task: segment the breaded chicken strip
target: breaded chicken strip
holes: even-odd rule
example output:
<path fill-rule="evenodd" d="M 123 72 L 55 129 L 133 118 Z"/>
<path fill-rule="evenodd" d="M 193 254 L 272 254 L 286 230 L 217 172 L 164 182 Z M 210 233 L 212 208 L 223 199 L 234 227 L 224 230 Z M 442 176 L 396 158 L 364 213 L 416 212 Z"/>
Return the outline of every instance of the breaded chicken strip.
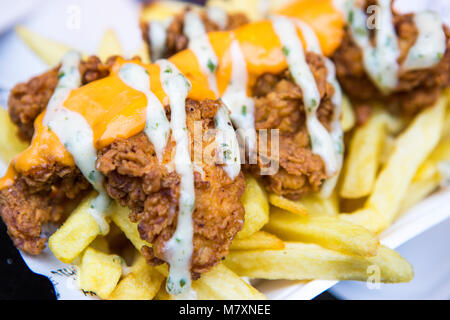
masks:
<path fill-rule="evenodd" d="M 279 129 L 279 171 L 272 175 L 262 176 L 268 190 L 292 199 L 297 199 L 307 193 L 319 191 L 326 178 L 325 167 L 321 157 L 312 153 L 306 122 L 306 114 L 304 108 L 302 91 L 292 78 L 288 70 L 279 75 L 265 74 L 258 78 L 252 92 L 255 97 L 255 126 L 257 130 L 266 129 Z M 330 99 L 334 93 L 334 88 L 326 81 L 327 71 L 322 57 L 313 53 L 306 53 L 306 60 L 313 74 L 321 96 L 321 103 L 318 109 L 318 117 L 322 124 L 329 130 L 329 126 L 333 113 L 334 106 Z M 259 156 L 258 165 L 249 167 L 255 174 L 259 174 L 261 170 L 265 165 Z"/>
<path fill-rule="evenodd" d="M 398 77 L 398 83 L 395 89 L 388 95 L 383 95 L 368 76 L 364 67 L 362 49 L 355 43 L 348 26 L 343 40 L 333 57 L 336 67 L 338 79 L 347 95 L 352 99 L 355 104 L 367 106 L 368 102 L 377 101 L 389 106 L 396 112 L 409 116 L 414 115 L 424 108 L 432 105 L 438 98 L 443 88 L 450 85 L 450 30 L 444 25 L 444 29 L 446 37 L 446 51 L 440 62 L 430 68 L 424 69 L 404 71 L 400 70 Z M 416 42 L 418 35 L 418 29 L 414 22 L 413 14 L 399 14 L 393 10 L 393 23 L 398 39 L 398 45 L 400 52 L 398 62 L 401 66 L 406 58 L 410 49 Z M 367 108 L 362 108 L 361 122 L 368 118 Z M 366 8 L 370 5 L 376 4 L 376 1 L 366 1 Z"/>
<path fill-rule="evenodd" d="M 11 120 L 18 126 L 18 134 L 20 138 L 26 141 L 30 141 L 34 132 L 34 121 L 39 114 L 45 109 L 57 85 L 59 76 L 59 71 L 60 65 L 46 72 L 31 79 L 27 82 L 17 84 L 11 91 L 8 102 L 9 113 Z M 82 77 L 82 84 L 86 84 L 93 81 L 103 78 L 109 75 L 109 70 L 115 58 L 111 58 L 106 64 L 102 63 L 99 58 L 95 56 L 91 56 L 86 60 L 81 62 L 79 66 L 79 70 Z"/>
<path fill-rule="evenodd" d="M 116 141 L 98 152 L 97 169 L 106 176 L 106 190 L 110 196 L 131 209 L 130 219 L 134 222 L 138 222 L 138 228 L 141 238 L 153 244 L 152 248 L 144 247 L 142 252 L 149 262 L 158 264 L 166 260 L 164 249 L 166 243 L 172 236 L 176 228 L 180 190 L 180 177 L 171 167 L 170 158 L 174 150 L 175 145 L 173 141 L 167 145 L 163 162 L 159 163 L 153 145 L 143 132 L 133 137 Z M 226 256 L 232 239 L 243 226 L 244 220 L 244 208 L 240 201 L 245 185 L 242 172 L 233 181 L 221 166 L 214 163 L 203 162 L 202 168 L 195 171 L 195 208 L 193 213 L 194 235 L 193 240 L 194 250 L 191 262 L 191 272 L 194 279 L 218 263 Z M 207 136 L 206 131 L 215 127 L 214 117 L 221 104 L 217 101 L 207 100 L 199 102 L 187 99 L 186 103 L 187 127 L 191 137 L 194 137 L 194 121 L 201 121 L 203 137 Z M 203 151 L 214 141 L 214 136 L 203 140 Z M 192 140 L 191 153 L 195 150 Z"/>
<path fill-rule="evenodd" d="M 187 11 L 180 14 L 176 15 L 166 29 L 166 42 L 163 56 L 158 58 L 167 58 L 187 48 L 189 43 L 189 39 L 184 33 L 184 19 Z M 235 29 L 249 22 L 249 20 L 244 13 L 227 13 L 227 24 L 225 28 L 221 28 L 217 23 L 208 18 L 207 14 L 203 10 L 200 15 L 204 25 L 206 32 L 219 31 L 226 31 Z M 150 37 L 150 28 L 149 23 L 144 22 L 140 25 L 144 42 L 149 46 L 150 56 L 154 61 L 155 57 L 152 57 L 152 45 Z"/>

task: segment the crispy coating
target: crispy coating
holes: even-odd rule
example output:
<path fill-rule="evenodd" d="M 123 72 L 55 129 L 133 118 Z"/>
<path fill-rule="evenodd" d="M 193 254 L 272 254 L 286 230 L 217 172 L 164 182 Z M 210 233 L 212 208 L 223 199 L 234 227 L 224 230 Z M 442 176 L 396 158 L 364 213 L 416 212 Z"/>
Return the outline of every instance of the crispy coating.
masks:
<path fill-rule="evenodd" d="M 45 109 L 58 83 L 58 74 L 60 65 L 42 74 L 32 78 L 27 82 L 17 84 L 11 91 L 8 102 L 9 113 L 11 120 L 18 126 L 18 134 L 20 138 L 26 141 L 31 141 L 34 131 L 34 121 L 39 114 Z M 80 62 L 79 66 L 79 70 L 82 76 L 82 84 L 86 84 L 93 81 L 106 77 L 109 73 L 109 69 L 113 62 L 114 57 L 104 64 L 96 56 L 92 56 L 85 60 Z"/>
<path fill-rule="evenodd" d="M 42 227 L 46 222 L 59 222 L 63 216 L 66 207 L 70 205 L 72 199 L 75 201 L 84 191 L 89 189 L 90 185 L 84 178 L 76 167 L 66 167 L 54 164 L 46 167 L 36 168 L 17 177 L 13 186 L 0 190 L 0 213 L 3 220 L 7 226 L 9 234 L 18 248 L 30 254 L 36 255 L 40 253 L 45 247 L 46 238 L 41 237 Z"/>
<path fill-rule="evenodd" d="M 187 48 L 189 40 L 183 31 L 184 29 L 184 20 L 185 12 L 175 16 L 166 31 L 167 33 L 166 47 L 163 58 L 167 58 Z M 232 30 L 250 22 L 244 13 L 232 13 L 228 15 L 227 27 L 223 30 Z M 207 32 L 218 31 L 222 29 L 214 22 L 210 20 L 203 11 L 200 15 Z M 144 22 L 140 25 L 144 42 L 147 43 L 151 58 L 151 43 L 149 35 L 149 23 Z"/>
<path fill-rule="evenodd" d="M 366 105 L 370 102 L 377 101 L 389 106 L 393 112 L 407 116 L 415 115 L 422 109 L 432 105 L 438 98 L 443 88 L 450 84 L 450 30 L 444 26 L 447 41 L 446 45 L 447 49 L 442 59 L 432 68 L 399 72 L 399 81 L 397 87 L 387 96 L 382 94 L 367 75 L 363 63 L 362 51 L 354 41 L 347 26 L 343 41 L 333 57 L 336 67 L 338 79 L 347 95 L 351 98 L 354 104 Z M 418 31 L 413 20 L 413 14 L 399 14 L 394 11 L 394 24 L 398 38 L 400 53 L 398 61 L 400 66 L 406 58 L 410 48 L 414 45 L 418 36 Z"/>
<path fill-rule="evenodd" d="M 141 238 L 153 244 L 152 248 L 144 247 L 142 253 L 153 265 L 165 261 L 164 245 L 172 237 L 177 225 L 178 200 L 180 195 L 180 178 L 174 170 L 170 170 L 170 159 L 175 147 L 174 141 L 168 143 L 162 163 L 158 161 L 153 146 L 143 132 L 133 137 L 116 141 L 99 152 L 97 163 L 98 170 L 106 176 L 106 190 L 110 196 L 131 209 L 130 219 L 138 223 L 138 228 Z M 228 176 L 221 166 L 204 160 L 202 167 L 203 173 L 195 172 L 195 208 L 193 213 L 194 233 L 193 243 L 194 249 L 191 264 L 191 274 L 194 279 L 218 263 L 227 254 L 230 243 L 237 232 L 242 228 L 244 220 L 244 209 L 240 199 L 246 186 L 241 172 L 233 182 Z M 220 103 L 210 100 L 199 102 L 187 100 L 186 108 L 187 114 L 187 126 L 189 133 L 193 138 L 194 122 L 202 120 L 203 146 L 204 151 L 214 140 L 214 136 L 209 136 L 206 131 L 215 127 L 214 116 Z M 190 150 L 194 150 L 193 141 Z M 202 143 L 196 136 L 197 143 Z"/>
<path fill-rule="evenodd" d="M 264 74 L 257 80 L 253 90 L 255 98 L 255 126 L 257 130 L 266 129 L 279 129 L 279 170 L 275 174 L 262 176 L 268 190 L 292 199 L 296 199 L 310 192 L 317 192 L 326 178 L 325 167 L 323 161 L 319 156 L 312 153 L 308 131 L 306 125 L 306 116 L 304 108 L 302 91 L 300 87 L 296 85 L 289 72 L 286 71 L 279 75 Z M 327 70 L 322 58 L 314 53 L 306 53 L 306 59 L 318 86 L 321 97 L 321 103 L 318 109 L 318 117 L 322 124 L 329 130 L 329 126 L 333 113 L 333 105 L 330 99 L 334 93 L 334 89 L 326 80 Z M 249 166 L 253 173 L 259 174 L 261 168 L 267 165 L 263 163 L 261 156 L 261 150 L 259 150 L 258 165 Z M 271 144 L 270 134 L 267 143 Z M 276 156 L 270 158 L 277 160 Z"/>

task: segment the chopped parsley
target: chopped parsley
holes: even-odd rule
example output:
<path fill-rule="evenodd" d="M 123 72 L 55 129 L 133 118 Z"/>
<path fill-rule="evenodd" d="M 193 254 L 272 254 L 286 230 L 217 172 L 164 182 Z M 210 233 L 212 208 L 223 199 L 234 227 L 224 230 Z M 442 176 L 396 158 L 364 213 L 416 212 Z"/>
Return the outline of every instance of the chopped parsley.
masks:
<path fill-rule="evenodd" d="M 247 113 L 247 107 L 248 106 L 244 105 L 243 104 L 241 112 L 243 116 L 244 114 L 244 117 Z"/>
<path fill-rule="evenodd" d="M 215 71 L 217 67 L 211 59 L 209 59 L 207 63 L 207 66 L 211 73 L 215 72 Z"/>
<path fill-rule="evenodd" d="M 284 55 L 287 56 L 288 56 L 290 52 L 288 48 L 284 46 L 283 46 L 282 50 Z"/>

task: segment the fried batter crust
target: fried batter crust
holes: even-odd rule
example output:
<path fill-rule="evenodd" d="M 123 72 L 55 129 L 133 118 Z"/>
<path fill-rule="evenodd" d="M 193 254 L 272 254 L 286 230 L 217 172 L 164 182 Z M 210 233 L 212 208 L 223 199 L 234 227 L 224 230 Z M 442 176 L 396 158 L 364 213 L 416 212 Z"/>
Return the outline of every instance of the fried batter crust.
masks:
<path fill-rule="evenodd" d="M 144 247 L 142 251 L 147 260 L 154 264 L 165 261 L 164 247 L 175 231 L 177 224 L 178 201 L 180 190 L 180 178 L 176 172 L 167 168 L 170 163 L 170 157 L 174 150 L 175 145 L 172 141 L 167 145 L 163 162 L 159 163 L 152 144 L 143 132 L 133 137 L 116 141 L 99 152 L 97 163 L 98 170 L 106 176 L 106 190 L 110 196 L 131 209 L 130 218 L 133 222 L 138 222 L 138 228 L 141 238 L 152 243 L 152 248 Z M 240 199 L 244 191 L 245 185 L 243 174 L 239 174 L 233 182 L 220 165 L 204 162 L 202 168 L 205 176 L 195 171 L 195 209 L 193 213 L 194 236 L 193 240 L 194 250 L 191 262 L 191 272 L 194 279 L 214 266 L 227 254 L 232 239 L 243 226 L 244 218 L 244 209 Z M 204 134 L 209 129 L 214 128 L 214 116 L 220 103 L 210 100 L 199 102 L 188 100 L 186 106 L 188 131 L 193 138 L 194 121 L 202 120 L 202 130 Z M 215 138 L 211 137 L 203 141 L 204 150 Z"/>

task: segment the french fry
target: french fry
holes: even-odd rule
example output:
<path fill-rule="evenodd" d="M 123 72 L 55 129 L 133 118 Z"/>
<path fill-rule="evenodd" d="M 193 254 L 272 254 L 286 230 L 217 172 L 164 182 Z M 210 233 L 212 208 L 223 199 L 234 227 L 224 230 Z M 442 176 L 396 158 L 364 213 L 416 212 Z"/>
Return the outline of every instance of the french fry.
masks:
<path fill-rule="evenodd" d="M 51 40 L 36 33 L 20 25 L 15 28 L 16 32 L 23 41 L 37 54 L 39 58 L 43 60 L 47 65 L 52 66 L 59 64 L 63 57 L 71 48 L 61 43 Z"/>
<path fill-rule="evenodd" d="M 444 113 L 447 101 L 445 97 L 441 97 L 435 105 L 422 111 L 402 134 L 397 138 L 393 152 L 388 161 L 383 168 L 376 181 L 373 192 L 368 199 L 364 209 L 357 211 L 356 213 L 343 215 L 342 218 L 353 223 L 360 224 L 375 233 L 379 233 L 392 223 L 407 192 L 409 185 L 418 169 L 422 163 L 432 151 L 439 141 L 442 130 Z"/>
<path fill-rule="evenodd" d="M 137 224 L 130 221 L 129 217 L 130 209 L 121 206 L 115 202 L 112 205 L 111 214 L 110 216 L 113 222 L 123 231 L 125 235 L 132 243 L 136 249 L 140 252 L 141 248 L 145 245 L 151 247 L 151 244 L 141 239 L 140 235 L 137 228 Z"/>
<path fill-rule="evenodd" d="M 290 200 L 282 196 L 274 194 L 270 194 L 269 197 L 269 203 L 274 206 L 302 216 L 307 216 L 308 212 L 306 208 L 301 202 L 297 201 Z"/>
<path fill-rule="evenodd" d="M 249 237 L 242 239 L 235 239 L 230 246 L 230 250 L 268 250 L 272 249 L 275 250 L 280 249 L 284 249 L 284 242 L 275 236 L 267 232 L 262 231 L 258 231 Z"/>
<path fill-rule="evenodd" d="M 161 21 L 174 16 L 182 12 L 185 8 L 190 7 L 196 9 L 200 6 L 193 4 L 188 4 L 184 2 L 176 1 L 155 1 L 143 6 L 141 14 L 140 20 L 144 22 L 155 20 Z"/>
<path fill-rule="evenodd" d="M 88 247 L 82 258 L 80 268 L 80 287 L 84 290 L 93 292 L 101 298 L 105 299 L 112 293 L 118 282 L 122 274 L 121 258 L 116 255 L 109 255 Z"/>
<path fill-rule="evenodd" d="M 192 288 L 196 294 L 198 300 L 266 300 L 265 296 L 253 287 L 248 284 L 223 264 L 219 264 L 209 271 L 203 274 L 199 279 L 192 282 Z M 167 265 L 162 265 L 155 268 L 166 277 L 168 276 L 168 270 Z M 160 294 L 160 298 L 169 298 L 173 299 L 176 297 L 164 294 Z"/>
<path fill-rule="evenodd" d="M 342 107 L 341 126 L 343 131 L 346 132 L 350 131 L 355 125 L 356 120 L 355 119 L 355 115 L 350 101 L 348 97 L 344 95 L 343 98 L 342 103 Z"/>
<path fill-rule="evenodd" d="M 253 278 L 297 280 L 309 280 L 313 279 L 326 280 L 356 280 L 363 281 L 372 280 L 387 283 L 409 282 L 413 277 L 413 270 L 410 264 L 394 251 L 381 245 L 375 257 L 365 257 L 346 254 L 323 248 L 315 244 L 294 243 L 288 242 L 284 250 L 248 251 L 232 251 L 223 262 L 238 275 Z"/>
<path fill-rule="evenodd" d="M 132 57 L 136 56 L 140 57 L 142 62 L 150 65 L 151 61 L 147 44 L 143 43 L 142 43 L 141 47 L 132 55 Z"/>
<path fill-rule="evenodd" d="M 164 279 L 163 275 L 147 264 L 143 256 L 139 255 L 131 267 L 131 272 L 126 275 L 118 284 L 112 293 L 108 297 L 109 300 L 150 300 L 154 298 L 160 289 Z"/>
<path fill-rule="evenodd" d="M 269 222 L 263 229 L 274 234 L 284 240 L 289 241 L 312 243 L 318 244 L 325 248 L 344 252 L 351 254 L 362 256 L 376 256 L 379 245 L 379 242 L 376 236 L 365 228 L 345 221 L 336 216 L 315 216 L 311 215 L 307 217 L 298 216 L 278 208 L 273 208 Z"/>
<path fill-rule="evenodd" d="M 269 218 L 269 206 L 268 202 L 267 195 L 263 188 L 256 179 L 250 176 L 246 176 L 246 188 L 244 194 L 241 199 L 245 209 L 245 221 L 243 229 L 236 235 L 236 239 L 242 239 L 250 236 L 259 230 L 268 222 Z"/>
<path fill-rule="evenodd" d="M 20 153 L 27 148 L 27 143 L 21 140 L 17 137 L 15 125 L 11 122 L 10 118 L 6 109 L 0 106 L 0 160 L 6 163 L 10 163 L 14 156 Z"/>
<path fill-rule="evenodd" d="M 305 207 L 309 215 L 337 215 L 339 211 L 339 207 L 337 193 L 333 193 L 330 197 L 326 198 L 321 197 L 319 194 L 315 193 L 304 196 L 298 201 L 301 205 Z"/>
<path fill-rule="evenodd" d="M 49 239 L 49 247 L 55 256 L 61 261 L 65 263 L 70 263 L 79 255 L 83 252 L 83 251 L 101 232 L 100 228 L 96 221 L 88 211 L 92 200 L 95 196 L 95 193 L 93 193 L 84 199 L 80 205 L 76 208 L 65 222 Z"/>
<path fill-rule="evenodd" d="M 437 189 L 440 183 L 440 178 L 437 174 L 435 177 L 423 180 L 415 181 L 409 186 L 406 194 L 409 196 L 405 197 L 401 203 L 398 213 L 403 213 L 424 199 L 434 191 Z"/>
<path fill-rule="evenodd" d="M 435 178 L 439 173 L 438 164 L 441 162 L 450 160 L 450 138 L 445 138 L 439 142 L 439 143 L 429 156 L 419 168 L 416 173 L 413 179 L 413 182 L 426 180 Z"/>
<path fill-rule="evenodd" d="M 273 194 L 269 194 L 269 201 L 271 205 L 285 210 L 302 216 L 305 216 L 309 214 L 314 215 L 334 215 L 338 214 L 338 201 L 337 194 L 333 193 L 329 198 L 323 198 L 318 194 L 312 194 L 303 196 L 300 200 L 290 200 L 281 196 Z"/>
<path fill-rule="evenodd" d="M 256 20 L 263 19 L 266 14 L 275 12 L 279 9 L 288 4 L 294 0 L 273 0 L 269 1 L 253 0 L 248 0 L 244 1 L 240 0 L 207 0 L 207 6 L 212 6 L 219 7 L 230 13 L 240 12 L 244 13 L 252 20 Z"/>
<path fill-rule="evenodd" d="M 120 41 L 118 39 L 116 34 L 112 29 L 108 29 L 104 34 L 99 47 L 97 54 L 100 59 L 100 60 L 105 62 L 108 58 L 115 55 L 119 55 L 119 56 L 123 55 L 123 51 L 121 47 Z"/>
<path fill-rule="evenodd" d="M 343 180 L 340 191 L 340 196 L 344 198 L 361 198 L 370 194 L 374 185 L 380 161 L 379 161 L 382 148 L 387 132 L 386 127 L 386 122 L 387 118 L 385 113 L 379 112 L 372 115 L 368 122 L 362 126 L 356 129 L 352 138 L 347 158 L 345 162 Z"/>
<path fill-rule="evenodd" d="M 99 234 L 89 246 L 94 249 L 95 249 L 104 253 L 109 253 L 110 251 L 109 244 L 105 237 L 100 235 Z"/>

